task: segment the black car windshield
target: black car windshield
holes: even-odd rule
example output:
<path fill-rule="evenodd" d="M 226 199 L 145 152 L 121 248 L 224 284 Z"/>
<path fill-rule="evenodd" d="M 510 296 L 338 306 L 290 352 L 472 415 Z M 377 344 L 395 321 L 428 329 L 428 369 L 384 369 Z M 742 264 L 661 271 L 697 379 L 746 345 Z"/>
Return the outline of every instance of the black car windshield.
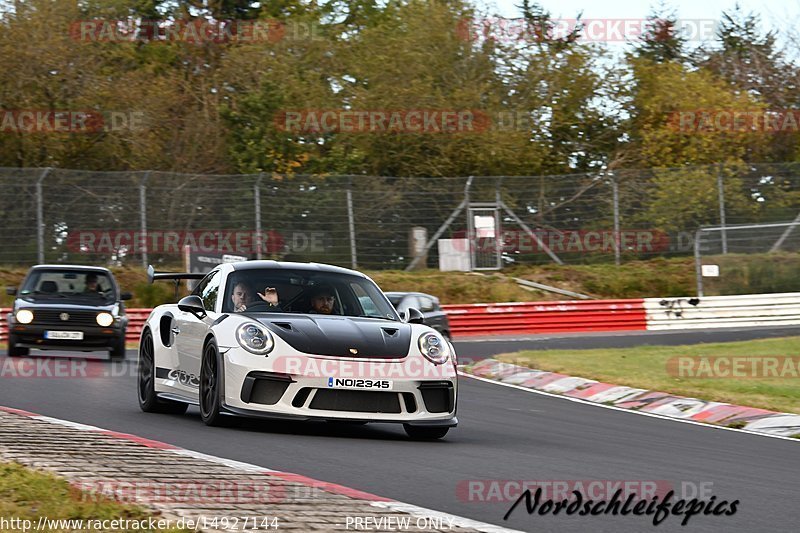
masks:
<path fill-rule="evenodd" d="M 389 304 L 378 287 L 368 279 L 350 274 L 299 269 L 264 269 L 236 270 L 229 275 L 222 312 L 264 312 L 321 314 L 399 320 L 394 308 Z"/>
<path fill-rule="evenodd" d="M 89 271 L 37 269 L 28 276 L 21 290 L 21 295 L 43 298 L 80 298 L 90 300 L 114 300 L 116 296 L 113 283 L 108 275 L 101 271 Z"/>

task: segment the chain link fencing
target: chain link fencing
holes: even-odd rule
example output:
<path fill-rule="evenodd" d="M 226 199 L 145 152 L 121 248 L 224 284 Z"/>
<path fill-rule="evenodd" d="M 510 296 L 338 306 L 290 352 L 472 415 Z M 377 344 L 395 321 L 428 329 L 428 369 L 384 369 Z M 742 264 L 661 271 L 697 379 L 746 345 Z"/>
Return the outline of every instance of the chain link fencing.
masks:
<path fill-rule="evenodd" d="M 183 265 L 186 248 L 245 257 L 321 262 L 365 269 L 439 268 L 439 239 L 448 239 L 457 252 L 468 254 L 474 267 L 492 268 L 521 264 L 617 262 L 654 257 L 692 256 L 696 231 L 703 226 L 725 227 L 746 224 L 792 221 L 800 212 L 800 163 L 786 163 L 614 171 L 552 176 L 419 178 L 403 177 L 275 175 L 197 175 L 153 171 L 105 172 L 56 169 L 0 168 L 0 264 L 69 263 L 116 265 Z M 734 243 L 724 232 L 719 232 L 720 253 L 733 251 Z"/>

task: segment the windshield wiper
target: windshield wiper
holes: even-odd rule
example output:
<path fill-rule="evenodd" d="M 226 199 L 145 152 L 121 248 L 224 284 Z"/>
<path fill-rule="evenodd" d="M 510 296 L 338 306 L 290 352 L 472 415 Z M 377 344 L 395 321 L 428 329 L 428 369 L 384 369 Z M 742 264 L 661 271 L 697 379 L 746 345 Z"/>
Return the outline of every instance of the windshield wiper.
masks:
<path fill-rule="evenodd" d="M 42 295 L 53 296 L 63 298 L 67 297 L 66 296 L 62 294 L 58 293 L 53 293 L 37 290 L 32 292 L 35 295 Z"/>

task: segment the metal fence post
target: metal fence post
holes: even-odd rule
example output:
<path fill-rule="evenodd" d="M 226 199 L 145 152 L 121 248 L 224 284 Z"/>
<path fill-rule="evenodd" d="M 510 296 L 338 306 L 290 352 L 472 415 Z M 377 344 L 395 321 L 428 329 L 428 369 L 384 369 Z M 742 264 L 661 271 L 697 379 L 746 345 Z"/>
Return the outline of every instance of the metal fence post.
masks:
<path fill-rule="evenodd" d="M 262 231 L 261 208 L 260 187 L 264 173 L 260 173 L 254 185 L 254 194 L 255 228 L 257 237 L 256 250 L 256 255 L 258 260 L 262 260 L 262 247 L 263 237 L 261 233 Z"/>
<path fill-rule="evenodd" d="M 44 169 L 43 173 L 39 178 L 36 183 L 37 215 L 37 255 L 38 263 L 41 264 L 45 262 L 44 241 L 44 226 L 45 228 L 43 210 L 43 190 L 42 183 L 52 169 L 49 167 Z"/>
<path fill-rule="evenodd" d="M 357 255 L 354 222 L 354 214 L 352 196 L 352 176 L 348 178 L 348 183 L 346 191 L 348 216 L 349 228 L 349 237 L 351 253 L 351 268 L 355 270 L 357 267 Z"/>
<path fill-rule="evenodd" d="M 614 232 L 614 249 L 615 265 L 618 266 L 621 264 L 620 253 L 620 224 L 619 201 L 618 181 L 613 176 L 611 180 L 612 188 L 613 220 Z"/>
<path fill-rule="evenodd" d="M 702 233 L 702 229 L 698 229 L 695 234 L 694 245 L 694 254 L 696 275 L 697 297 L 703 297 L 703 290 L 702 267 L 701 260 L 700 241 L 700 237 Z"/>
<path fill-rule="evenodd" d="M 725 202 L 724 191 L 724 183 L 722 171 L 723 169 L 723 164 L 719 163 L 717 171 L 717 181 L 719 204 L 719 215 L 721 231 L 722 253 L 727 255 L 728 251 L 727 241 L 726 222 Z"/>
<path fill-rule="evenodd" d="M 142 236 L 142 242 L 145 243 L 142 249 L 142 264 L 145 269 L 149 263 L 147 245 L 147 225 L 146 210 L 147 206 L 146 199 L 147 184 L 151 171 L 146 171 L 143 176 L 139 186 L 139 197 L 140 219 L 140 229 Z"/>

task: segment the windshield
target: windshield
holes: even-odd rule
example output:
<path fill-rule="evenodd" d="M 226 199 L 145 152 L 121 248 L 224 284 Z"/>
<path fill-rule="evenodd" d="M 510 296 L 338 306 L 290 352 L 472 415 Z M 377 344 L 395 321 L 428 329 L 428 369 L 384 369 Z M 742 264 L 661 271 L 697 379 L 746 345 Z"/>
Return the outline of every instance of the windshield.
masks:
<path fill-rule="evenodd" d="M 378 287 L 371 281 L 362 277 L 339 273 L 283 269 L 250 269 L 232 272 L 228 278 L 224 303 L 222 308 L 223 312 L 265 312 L 322 314 L 400 320 L 394 309 L 387 301 Z"/>
<path fill-rule="evenodd" d="M 45 270 L 34 270 L 26 280 L 21 291 L 21 295 L 56 298 L 75 297 L 99 300 L 113 300 L 115 296 L 113 285 L 108 275 L 99 271 Z"/>
<path fill-rule="evenodd" d="M 386 294 L 387 297 L 391 303 L 396 309 L 403 299 L 403 295 L 393 294 Z"/>

